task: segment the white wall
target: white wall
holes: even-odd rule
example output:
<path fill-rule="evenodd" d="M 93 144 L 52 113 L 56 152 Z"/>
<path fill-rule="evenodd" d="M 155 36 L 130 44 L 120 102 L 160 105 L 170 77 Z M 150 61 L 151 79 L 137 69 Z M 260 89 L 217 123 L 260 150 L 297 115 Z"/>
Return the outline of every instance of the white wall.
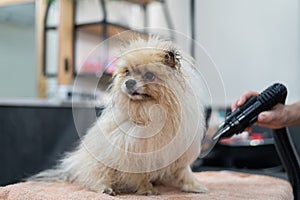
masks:
<path fill-rule="evenodd" d="M 224 1 L 220 0 L 196 0 L 196 40 L 203 45 L 217 65 L 223 78 L 227 96 L 226 100 L 226 104 L 230 104 L 234 100 L 242 93 L 248 90 L 256 90 L 261 91 L 274 82 L 281 82 L 287 85 L 289 91 L 288 102 L 293 102 L 300 99 L 300 24 L 299 1 L 295 0 L 228 0 Z M 189 1 L 177 0 L 169 0 L 168 2 L 176 29 L 189 35 Z M 215 78 L 215 71 L 211 72 L 211 67 L 201 66 L 207 79 L 213 82 Z M 221 93 L 220 96 L 216 94 L 217 104 L 222 104 L 222 91 L 218 91 L 213 88 L 214 93 Z M 196 54 L 197 63 L 203 64 L 201 60 L 202 55 Z"/>
<path fill-rule="evenodd" d="M 36 81 L 36 68 L 35 35 L 33 26 L 22 26 L 14 24 L 8 24 L 4 22 L 0 22 L 0 97 L 10 98 L 15 97 L 27 97 L 32 98 L 37 96 Z"/>
<path fill-rule="evenodd" d="M 295 0 L 267 0 L 263 1 L 257 0 L 230 0 L 224 1 L 218 0 L 202 1 L 197 1 L 197 40 L 201 42 L 210 53 L 220 70 L 226 87 L 228 102 L 231 102 L 243 92 L 250 89 L 260 91 L 274 82 L 280 82 L 285 83 L 289 91 L 289 95 L 288 102 L 292 102 L 300 99 L 300 28 L 299 1 Z"/>
<path fill-rule="evenodd" d="M 37 90 L 36 79 L 37 75 L 36 66 L 36 53 L 34 15 L 34 3 L 30 4 L 24 4 L 0 7 L 0 98 L 28 97 L 33 98 L 37 96 Z"/>

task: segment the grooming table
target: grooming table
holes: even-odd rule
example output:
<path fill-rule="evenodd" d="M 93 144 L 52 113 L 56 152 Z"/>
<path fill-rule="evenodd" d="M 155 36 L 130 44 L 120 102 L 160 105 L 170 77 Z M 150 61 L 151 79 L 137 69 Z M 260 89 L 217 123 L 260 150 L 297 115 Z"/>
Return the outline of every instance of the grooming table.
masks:
<path fill-rule="evenodd" d="M 157 196 L 143 196 L 131 194 L 125 194 L 114 196 L 107 195 L 90 191 L 77 184 L 67 183 L 32 182 L 24 182 L 3 187 L 0 187 L 0 200 L 58 200 L 86 200 L 121 200 L 119 199 L 133 200 L 146 199 L 144 200 L 165 199 L 188 200 L 241 200 L 245 199 L 250 200 L 293 200 L 293 192 L 290 183 L 284 180 L 272 177 L 261 175 L 256 175 L 227 171 L 220 171 L 218 172 L 210 171 L 206 172 L 194 173 L 197 177 L 209 190 L 209 192 L 204 194 L 189 193 L 185 193 L 175 188 L 160 186 L 157 187 L 161 194 Z"/>

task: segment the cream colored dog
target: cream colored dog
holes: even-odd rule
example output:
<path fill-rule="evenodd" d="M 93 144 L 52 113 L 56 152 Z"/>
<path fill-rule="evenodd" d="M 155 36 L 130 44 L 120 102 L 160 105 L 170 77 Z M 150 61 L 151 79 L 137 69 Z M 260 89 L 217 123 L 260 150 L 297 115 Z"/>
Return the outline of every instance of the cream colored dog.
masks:
<path fill-rule="evenodd" d="M 117 60 L 117 66 L 113 78 L 113 83 L 110 90 L 111 101 L 100 117 L 83 138 L 77 149 L 64 157 L 56 168 L 42 172 L 31 178 L 35 180 L 68 181 L 77 182 L 94 191 L 113 195 L 125 192 L 132 192 L 145 195 L 155 195 L 159 193 L 153 185 L 158 184 L 172 185 L 179 188 L 183 191 L 199 193 L 206 192 L 207 188 L 199 183 L 192 173 L 189 165 L 195 160 L 200 153 L 201 143 L 204 131 L 204 112 L 200 102 L 199 88 L 195 88 L 191 79 L 195 69 L 181 66 L 181 57 L 171 42 L 162 40 L 155 37 L 151 37 L 146 40 L 139 38 L 128 43 Z"/>

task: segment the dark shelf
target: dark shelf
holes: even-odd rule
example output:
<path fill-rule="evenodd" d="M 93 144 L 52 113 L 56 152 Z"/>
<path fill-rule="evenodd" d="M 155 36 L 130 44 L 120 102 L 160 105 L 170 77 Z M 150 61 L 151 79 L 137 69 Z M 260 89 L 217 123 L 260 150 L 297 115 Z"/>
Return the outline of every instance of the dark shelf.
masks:
<path fill-rule="evenodd" d="M 161 2 L 161 0 L 124 0 L 126 1 L 137 4 L 144 5 L 151 4 L 149 3 L 156 2 Z"/>
<path fill-rule="evenodd" d="M 75 27 L 75 31 L 81 31 L 97 35 L 103 34 L 104 29 L 105 25 L 107 29 L 106 33 L 108 37 L 113 36 L 120 33 L 125 31 L 129 31 L 133 33 L 140 34 L 138 35 L 147 37 L 149 35 L 145 32 L 134 30 L 126 26 L 114 23 L 112 23 L 101 21 L 97 21 L 99 22 L 92 22 L 80 24 L 77 24 L 73 27 Z M 44 28 L 46 29 L 44 30 L 57 30 L 57 26 L 48 26 Z"/>
<path fill-rule="evenodd" d="M 88 23 L 75 25 L 76 30 L 82 31 L 93 34 L 98 35 L 99 35 L 103 34 L 104 30 L 105 27 L 106 29 L 106 36 L 108 37 L 116 35 L 122 33 L 120 32 L 128 31 L 132 33 L 137 33 L 135 34 L 143 35 L 147 38 L 148 34 L 144 32 L 137 31 L 125 26 L 119 24 L 106 22 L 90 22 L 92 23 Z"/>

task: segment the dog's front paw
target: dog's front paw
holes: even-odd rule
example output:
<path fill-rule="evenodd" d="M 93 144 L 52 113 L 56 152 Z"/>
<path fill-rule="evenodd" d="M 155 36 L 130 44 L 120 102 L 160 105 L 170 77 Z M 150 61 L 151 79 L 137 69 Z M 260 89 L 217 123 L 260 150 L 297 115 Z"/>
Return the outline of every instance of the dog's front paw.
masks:
<path fill-rule="evenodd" d="M 136 194 L 141 195 L 159 195 L 160 194 L 158 190 L 156 188 L 153 188 L 149 189 L 145 189 L 147 190 L 143 189 L 139 189 L 136 193 Z"/>
<path fill-rule="evenodd" d="M 143 195 L 159 195 L 159 191 L 155 188 L 153 186 L 151 183 L 144 183 L 143 185 L 139 187 L 139 188 L 136 192 L 136 194 Z"/>
<path fill-rule="evenodd" d="M 186 183 L 185 183 L 182 185 L 181 190 L 185 192 L 203 193 L 204 193 L 208 192 L 208 189 L 203 185 L 202 185 L 199 183 L 195 181 L 192 182 Z"/>

